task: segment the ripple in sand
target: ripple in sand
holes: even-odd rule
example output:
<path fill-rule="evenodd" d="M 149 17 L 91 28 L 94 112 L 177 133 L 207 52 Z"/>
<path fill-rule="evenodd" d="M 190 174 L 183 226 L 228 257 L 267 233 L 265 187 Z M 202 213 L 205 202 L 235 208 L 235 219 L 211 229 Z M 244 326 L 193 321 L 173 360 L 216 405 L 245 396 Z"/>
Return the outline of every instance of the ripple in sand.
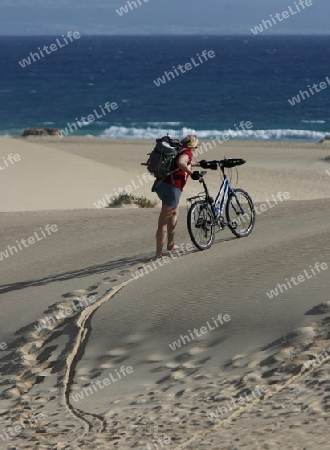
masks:
<path fill-rule="evenodd" d="M 90 381 L 92 378 L 93 377 L 88 375 L 84 375 L 82 376 L 78 376 L 78 379 L 81 381 Z"/>
<path fill-rule="evenodd" d="M 146 358 L 146 362 L 151 363 L 157 363 L 162 362 L 165 358 L 165 356 L 160 354 L 151 354 Z"/>
<path fill-rule="evenodd" d="M 196 347 L 192 347 L 189 351 L 188 354 L 192 356 L 199 354 L 206 351 L 206 348 L 201 346 L 194 346 Z"/>
<path fill-rule="evenodd" d="M 175 362 L 167 362 L 165 366 L 166 368 L 175 369 L 180 367 L 180 364 L 179 364 Z"/>
<path fill-rule="evenodd" d="M 187 369 L 193 369 L 198 368 L 199 365 L 196 363 L 198 362 L 196 362 L 192 360 L 193 361 L 189 361 L 183 364 L 183 367 Z"/>
<path fill-rule="evenodd" d="M 142 342 L 146 337 L 146 335 L 142 333 L 135 333 L 126 337 L 125 341 L 123 342 L 129 345 L 132 344 L 136 344 Z"/>
<path fill-rule="evenodd" d="M 107 353 L 106 351 L 106 355 L 108 355 L 112 357 L 115 357 L 125 355 L 127 354 L 127 349 L 124 348 L 124 347 L 119 348 L 121 347 L 110 350 Z"/>
<path fill-rule="evenodd" d="M 81 367 L 76 370 L 76 375 L 79 376 L 89 375 L 90 371 L 90 368 L 86 367 Z"/>
<path fill-rule="evenodd" d="M 98 367 L 101 369 L 109 369 L 114 367 L 114 364 L 110 363 L 106 363 L 102 364 Z"/>
<path fill-rule="evenodd" d="M 47 368 L 49 369 L 46 369 L 38 373 L 38 377 L 39 376 L 47 377 L 52 375 L 52 368 Z"/>

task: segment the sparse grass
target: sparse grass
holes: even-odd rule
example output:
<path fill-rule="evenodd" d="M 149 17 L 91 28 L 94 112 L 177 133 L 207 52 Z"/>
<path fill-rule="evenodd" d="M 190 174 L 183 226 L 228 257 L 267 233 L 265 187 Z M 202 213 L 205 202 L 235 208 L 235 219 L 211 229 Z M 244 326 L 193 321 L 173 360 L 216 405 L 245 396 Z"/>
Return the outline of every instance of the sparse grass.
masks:
<path fill-rule="evenodd" d="M 141 208 L 153 208 L 157 205 L 157 201 L 152 201 L 143 196 L 135 196 L 131 194 L 126 194 L 122 193 L 109 204 L 109 207 L 118 207 L 122 205 L 127 205 L 134 204 Z"/>

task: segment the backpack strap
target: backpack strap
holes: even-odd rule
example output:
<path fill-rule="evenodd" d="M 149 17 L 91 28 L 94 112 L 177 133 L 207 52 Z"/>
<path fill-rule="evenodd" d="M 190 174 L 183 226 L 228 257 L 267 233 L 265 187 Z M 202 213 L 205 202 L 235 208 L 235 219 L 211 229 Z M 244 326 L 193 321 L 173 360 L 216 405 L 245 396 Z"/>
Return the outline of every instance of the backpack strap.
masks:
<path fill-rule="evenodd" d="M 171 175 L 171 182 L 174 186 L 174 182 L 173 173 L 181 169 L 178 168 L 178 167 L 172 171 L 170 175 Z M 177 155 L 176 158 L 178 158 L 181 153 L 184 153 L 182 152 L 186 149 L 184 146 L 183 148 L 179 150 Z"/>

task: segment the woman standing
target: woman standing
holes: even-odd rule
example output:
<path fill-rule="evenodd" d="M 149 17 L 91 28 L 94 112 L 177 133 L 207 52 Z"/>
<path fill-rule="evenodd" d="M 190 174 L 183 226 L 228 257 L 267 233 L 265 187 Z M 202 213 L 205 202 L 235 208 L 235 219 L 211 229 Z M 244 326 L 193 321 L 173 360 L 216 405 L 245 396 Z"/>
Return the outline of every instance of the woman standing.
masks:
<path fill-rule="evenodd" d="M 196 162 L 192 162 L 194 150 L 198 147 L 199 141 L 195 135 L 189 135 L 181 141 L 183 149 L 176 158 L 174 162 L 176 169 L 173 173 L 160 182 L 160 180 L 156 180 L 156 186 L 155 191 L 162 202 L 162 207 L 158 222 L 158 227 L 156 235 L 156 258 L 162 258 L 163 244 L 164 246 L 167 237 L 167 249 L 170 251 L 179 249 L 174 242 L 174 237 L 179 214 L 179 202 L 181 194 L 189 176 L 193 173 L 192 168 L 200 164 Z"/>

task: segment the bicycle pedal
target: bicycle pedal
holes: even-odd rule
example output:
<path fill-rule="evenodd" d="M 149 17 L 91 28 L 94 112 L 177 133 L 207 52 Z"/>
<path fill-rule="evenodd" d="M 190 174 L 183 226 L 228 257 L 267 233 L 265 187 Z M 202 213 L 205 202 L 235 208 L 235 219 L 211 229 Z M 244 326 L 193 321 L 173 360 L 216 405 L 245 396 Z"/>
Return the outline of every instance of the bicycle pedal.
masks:
<path fill-rule="evenodd" d="M 220 217 L 217 221 L 218 227 L 219 225 L 220 230 L 223 230 L 225 227 L 225 222 L 223 217 Z"/>

